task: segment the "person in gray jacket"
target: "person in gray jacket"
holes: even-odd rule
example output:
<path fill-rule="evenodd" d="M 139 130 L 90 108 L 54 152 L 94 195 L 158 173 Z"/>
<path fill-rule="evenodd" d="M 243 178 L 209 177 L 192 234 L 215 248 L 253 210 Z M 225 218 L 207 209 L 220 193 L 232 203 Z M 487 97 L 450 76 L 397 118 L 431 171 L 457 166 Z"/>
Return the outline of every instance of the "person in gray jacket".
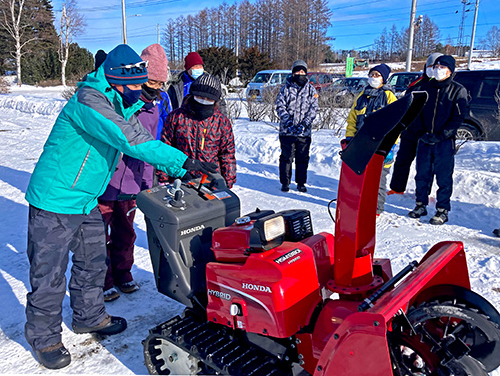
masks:
<path fill-rule="evenodd" d="M 294 158 L 296 167 L 295 176 L 295 180 L 297 184 L 297 190 L 301 192 L 306 192 L 307 171 L 309 160 L 309 153 L 311 142 L 311 130 L 312 124 L 316 116 L 318 108 L 318 95 L 315 88 L 309 83 L 307 72 L 307 65 L 305 61 L 301 60 L 296 60 L 292 66 L 292 76 L 287 79 L 285 85 L 281 88 L 276 101 L 276 110 L 280 120 L 280 125 L 279 136 L 281 147 L 281 152 L 279 166 L 281 189 L 284 192 L 288 192 L 292 173 L 292 165 Z"/>

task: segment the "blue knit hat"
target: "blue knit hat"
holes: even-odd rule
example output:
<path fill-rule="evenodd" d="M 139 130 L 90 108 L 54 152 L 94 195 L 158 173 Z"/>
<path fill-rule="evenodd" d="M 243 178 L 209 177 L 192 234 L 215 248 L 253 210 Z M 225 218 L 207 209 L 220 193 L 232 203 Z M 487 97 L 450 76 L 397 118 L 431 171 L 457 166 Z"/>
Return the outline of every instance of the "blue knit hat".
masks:
<path fill-rule="evenodd" d="M 391 72 L 391 68 L 388 65 L 384 64 L 380 64 L 370 69 L 369 72 L 370 74 L 372 71 L 376 71 L 380 73 L 383 79 L 383 83 L 386 83 L 389 76 Z"/>
<path fill-rule="evenodd" d="M 105 76 L 108 82 L 112 84 L 124 85 L 131 84 L 141 84 L 147 82 L 148 78 L 147 69 L 147 62 L 143 62 L 141 58 L 132 48 L 125 44 L 120 44 L 109 52 L 103 64 L 104 68 Z"/>

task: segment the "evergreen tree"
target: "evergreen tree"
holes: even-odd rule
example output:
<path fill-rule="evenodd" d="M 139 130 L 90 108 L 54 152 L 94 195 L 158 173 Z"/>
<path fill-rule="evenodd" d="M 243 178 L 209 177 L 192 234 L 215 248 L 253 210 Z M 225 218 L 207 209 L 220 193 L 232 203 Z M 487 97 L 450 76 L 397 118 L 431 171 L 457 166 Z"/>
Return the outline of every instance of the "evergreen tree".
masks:
<path fill-rule="evenodd" d="M 204 63 L 204 69 L 208 72 L 220 78 L 222 83 L 226 83 L 234 77 L 236 72 L 237 62 L 236 56 L 233 50 L 226 47 L 211 47 L 207 48 L 201 49 L 198 52 L 202 58 Z"/>
<path fill-rule="evenodd" d="M 261 53 L 257 47 L 249 47 L 251 48 L 244 49 L 238 61 L 239 69 L 241 73 L 241 80 L 245 86 L 255 75 L 258 71 L 269 69 L 273 69 L 275 65 L 267 53 Z"/>

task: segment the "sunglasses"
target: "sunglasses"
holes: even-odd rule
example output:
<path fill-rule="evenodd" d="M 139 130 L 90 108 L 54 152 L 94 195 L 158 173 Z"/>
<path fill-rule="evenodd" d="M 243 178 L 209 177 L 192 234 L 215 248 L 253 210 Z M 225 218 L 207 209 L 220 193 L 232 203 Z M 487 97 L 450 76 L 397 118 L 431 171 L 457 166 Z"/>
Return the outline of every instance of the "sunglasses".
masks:
<path fill-rule="evenodd" d="M 114 67 L 110 68 L 110 70 L 123 69 L 139 68 L 144 69 L 148 67 L 148 61 L 142 61 L 132 64 L 123 65 L 119 67 Z"/>

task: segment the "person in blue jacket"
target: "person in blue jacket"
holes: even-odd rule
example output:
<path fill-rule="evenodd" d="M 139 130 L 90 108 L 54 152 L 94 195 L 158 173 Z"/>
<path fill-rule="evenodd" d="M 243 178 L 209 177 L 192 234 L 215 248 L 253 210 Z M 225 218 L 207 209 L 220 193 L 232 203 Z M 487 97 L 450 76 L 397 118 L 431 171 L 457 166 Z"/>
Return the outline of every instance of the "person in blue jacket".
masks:
<path fill-rule="evenodd" d="M 73 254 L 69 286 L 70 302 L 73 312 L 72 328 L 75 333 L 97 333 L 103 335 L 117 334 L 126 329 L 127 324 L 125 318 L 109 316 L 104 305 L 103 288 L 106 271 L 106 241 L 104 224 L 96 199 L 103 194 L 115 170 L 122 153 L 149 163 L 173 176 L 181 177 L 188 171 L 215 172 L 215 165 L 187 158 L 184 153 L 155 139 L 139 122 L 133 114 L 145 104 L 140 99 L 143 84 L 148 80 L 147 65 L 133 49 L 126 45 L 119 45 L 108 54 L 103 64 L 94 72 L 88 74 L 85 81 L 79 83 L 77 93 L 71 98 L 58 116 L 31 177 L 26 194 L 29 207 L 27 252 L 30 264 L 29 272 L 31 289 L 27 296 L 25 335 L 39 361 L 47 368 L 56 369 L 69 365 L 72 358 L 62 342 L 62 304 L 66 291 L 66 271 L 70 249 Z"/>

